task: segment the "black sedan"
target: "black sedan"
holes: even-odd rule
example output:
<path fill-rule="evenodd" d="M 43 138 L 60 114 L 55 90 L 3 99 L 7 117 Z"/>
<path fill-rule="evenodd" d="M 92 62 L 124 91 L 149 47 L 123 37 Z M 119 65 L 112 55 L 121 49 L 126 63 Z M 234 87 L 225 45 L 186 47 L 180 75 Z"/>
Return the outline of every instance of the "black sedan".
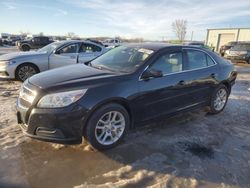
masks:
<path fill-rule="evenodd" d="M 24 133 L 33 138 L 45 141 L 67 144 L 81 143 L 83 135 L 91 146 L 99 150 L 111 148 L 119 143 L 129 129 L 145 124 L 150 121 L 171 116 L 181 112 L 204 106 L 210 106 L 210 113 L 215 114 L 221 112 L 224 108 L 237 75 L 232 64 L 211 51 L 198 47 L 165 45 L 167 44 L 151 44 L 132 44 L 115 48 L 105 54 L 86 64 L 73 65 L 44 72 L 36 75 L 25 81 L 21 89 L 17 104 L 17 116 Z"/>

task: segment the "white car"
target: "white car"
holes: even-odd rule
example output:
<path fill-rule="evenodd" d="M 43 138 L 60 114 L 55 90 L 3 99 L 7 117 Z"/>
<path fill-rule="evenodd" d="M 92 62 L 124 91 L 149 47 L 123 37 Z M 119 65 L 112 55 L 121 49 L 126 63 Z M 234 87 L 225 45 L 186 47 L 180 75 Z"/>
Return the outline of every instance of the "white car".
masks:
<path fill-rule="evenodd" d="M 122 41 L 121 41 L 117 39 L 108 39 L 104 41 L 103 40 L 103 45 L 106 47 L 111 47 L 109 48 L 116 47 L 122 45 Z"/>
<path fill-rule="evenodd" d="M 73 40 L 71 41 L 67 41 L 55 42 L 48 45 L 36 51 L 24 52 L 11 53 L 0 56 L 0 78 L 15 78 L 22 81 L 37 73 L 51 69 L 63 66 L 70 65 L 78 63 L 84 63 L 90 61 L 108 51 L 108 49 L 98 44 L 88 41 Z"/>

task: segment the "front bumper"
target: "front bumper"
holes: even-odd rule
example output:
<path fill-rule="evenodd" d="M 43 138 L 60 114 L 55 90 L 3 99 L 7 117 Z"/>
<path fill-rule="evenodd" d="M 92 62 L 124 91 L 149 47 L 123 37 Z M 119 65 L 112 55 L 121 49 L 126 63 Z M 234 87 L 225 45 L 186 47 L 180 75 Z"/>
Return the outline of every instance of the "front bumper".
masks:
<path fill-rule="evenodd" d="M 57 143 L 64 144 L 81 144 L 82 140 L 83 127 L 86 114 L 87 114 L 87 110 L 83 109 L 81 106 L 77 105 L 67 107 L 58 109 L 46 109 L 32 108 L 30 109 L 22 107 L 18 101 L 17 104 L 17 120 L 21 127 L 24 133 L 29 137 L 44 141 Z"/>
<path fill-rule="evenodd" d="M 13 66 L 7 66 L 0 63 L 0 78 L 7 78 L 11 79 L 15 78 L 15 67 Z"/>

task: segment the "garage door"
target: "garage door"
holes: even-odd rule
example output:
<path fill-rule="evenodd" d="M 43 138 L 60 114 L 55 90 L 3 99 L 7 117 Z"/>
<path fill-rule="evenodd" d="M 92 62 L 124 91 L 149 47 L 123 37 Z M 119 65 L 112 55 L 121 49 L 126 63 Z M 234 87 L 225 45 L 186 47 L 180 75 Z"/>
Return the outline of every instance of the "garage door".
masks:
<path fill-rule="evenodd" d="M 223 44 L 224 45 L 229 42 L 234 41 L 235 41 L 235 34 L 231 33 L 227 34 L 219 34 L 218 42 L 217 47 L 216 51 L 217 50 L 218 52 L 220 48 Z"/>

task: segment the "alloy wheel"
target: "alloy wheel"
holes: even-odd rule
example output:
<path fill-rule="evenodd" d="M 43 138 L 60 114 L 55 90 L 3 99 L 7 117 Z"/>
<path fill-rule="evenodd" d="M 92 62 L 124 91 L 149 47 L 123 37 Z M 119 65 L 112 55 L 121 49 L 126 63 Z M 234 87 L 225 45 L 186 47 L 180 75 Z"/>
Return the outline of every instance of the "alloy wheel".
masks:
<path fill-rule="evenodd" d="M 110 145 L 118 141 L 121 137 L 122 136 L 125 129 L 125 119 L 122 113 L 121 113 L 117 111 L 111 111 L 106 113 L 98 120 L 98 121 L 95 128 L 95 135 L 96 139 L 100 144 L 105 145 Z"/>
<path fill-rule="evenodd" d="M 37 73 L 35 69 L 35 68 L 32 67 L 28 65 L 24 65 L 26 66 L 22 66 L 18 71 L 18 77 L 23 81 L 24 81 L 28 78 L 32 76 Z"/>
<path fill-rule="evenodd" d="M 228 98 L 227 93 L 227 91 L 223 88 L 222 88 L 218 90 L 216 94 L 216 96 L 214 102 L 214 109 L 217 111 L 219 111 L 223 109 L 227 101 L 227 96 Z"/>

